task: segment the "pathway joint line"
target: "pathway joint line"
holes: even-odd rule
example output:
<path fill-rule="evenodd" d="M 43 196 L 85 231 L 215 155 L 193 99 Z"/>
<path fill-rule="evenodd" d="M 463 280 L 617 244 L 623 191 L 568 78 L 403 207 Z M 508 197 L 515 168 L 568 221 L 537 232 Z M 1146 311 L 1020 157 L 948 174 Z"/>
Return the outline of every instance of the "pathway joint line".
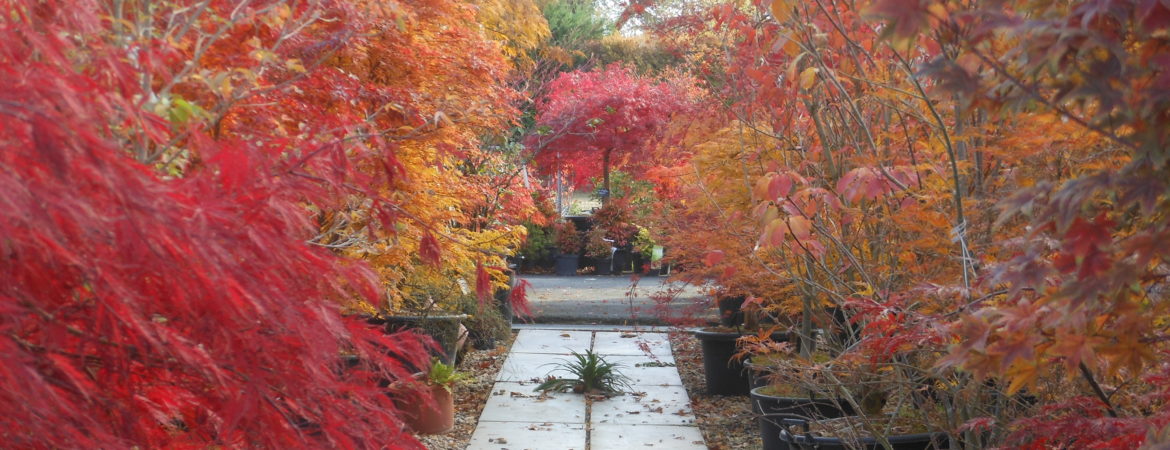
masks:
<path fill-rule="evenodd" d="M 532 449 L 623 450 L 638 443 L 637 448 L 655 448 L 676 450 L 700 450 L 705 448 L 685 390 L 678 375 L 667 333 L 636 330 L 579 330 L 521 328 L 479 420 L 468 450 Z M 632 392 L 603 400 L 594 400 L 580 394 L 558 393 L 543 397 L 529 391 L 552 370 L 548 365 L 560 362 L 566 355 L 549 348 L 570 342 L 622 364 L 621 372 L 634 380 Z M 668 362 L 673 365 L 637 366 L 641 362 Z"/>

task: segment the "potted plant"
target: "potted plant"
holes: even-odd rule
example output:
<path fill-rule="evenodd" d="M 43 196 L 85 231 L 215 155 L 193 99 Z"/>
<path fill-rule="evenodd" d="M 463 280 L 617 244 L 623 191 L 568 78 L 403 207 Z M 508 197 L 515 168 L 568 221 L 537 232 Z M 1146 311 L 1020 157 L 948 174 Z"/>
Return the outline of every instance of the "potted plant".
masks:
<path fill-rule="evenodd" d="M 607 238 L 605 230 L 599 227 L 595 227 L 586 233 L 585 254 L 594 261 L 597 275 L 608 275 L 612 273 L 614 247 L 613 246 L 613 241 Z"/>
<path fill-rule="evenodd" d="M 453 388 L 456 383 L 466 378 L 466 374 L 458 372 L 453 365 L 449 365 L 436 358 L 428 371 L 417 375 L 422 384 L 435 402 L 427 402 L 396 400 L 396 405 L 402 414 L 408 427 L 417 433 L 426 434 L 441 434 L 450 430 L 454 424 L 454 403 Z"/>
<path fill-rule="evenodd" d="M 821 414 L 801 414 L 801 420 L 780 420 L 780 437 L 794 448 L 841 449 L 877 449 L 918 450 L 950 448 L 950 436 L 931 424 L 945 423 L 946 412 L 933 399 L 906 388 L 920 385 L 922 380 L 912 380 L 911 372 L 917 372 L 909 358 L 900 358 L 898 363 L 876 363 L 857 352 L 850 352 L 834 358 L 831 362 L 809 366 L 817 368 L 797 373 L 805 377 L 799 382 L 827 398 L 832 395 L 830 404 L 838 407 L 837 412 L 829 408 L 816 411 Z"/>
<path fill-rule="evenodd" d="M 632 242 L 638 230 L 632 219 L 633 207 L 628 198 L 613 198 L 604 203 L 601 207 L 594 211 L 592 216 L 593 226 L 587 247 L 591 246 L 595 257 L 602 258 L 602 247 L 609 247 L 608 254 L 603 258 L 608 258 L 609 273 L 619 274 L 629 267 L 629 257 Z M 599 271 L 607 270 L 601 267 L 605 262 L 598 262 Z M 605 245 L 600 243 L 606 241 Z"/>
<path fill-rule="evenodd" d="M 496 348 L 501 341 L 506 341 L 511 334 L 511 321 L 505 316 L 503 308 L 495 307 L 488 303 L 481 304 L 474 296 L 469 295 L 464 297 L 461 303 L 461 311 L 468 316 L 463 322 L 468 331 L 468 337 L 472 346 L 478 350 L 487 350 Z M 508 303 L 506 290 L 500 290 L 492 301 L 505 305 Z M 501 291 L 504 295 L 499 295 Z"/>
<path fill-rule="evenodd" d="M 748 315 L 738 312 L 746 297 L 729 296 L 720 291 L 717 297 L 721 299 L 727 299 L 728 313 L 720 316 L 720 326 L 701 329 L 694 332 L 694 336 L 700 341 L 708 393 L 714 395 L 748 395 L 751 387 L 748 372 L 744 364 L 744 358 L 751 353 L 740 344 L 760 345 L 759 342 L 766 342 L 773 345 L 789 341 L 789 330 L 776 326 L 761 326 L 758 320 L 744 321 Z M 731 304 L 734 304 L 736 312 L 731 312 Z"/>
<path fill-rule="evenodd" d="M 525 241 L 518 251 L 518 257 L 517 272 L 528 272 L 538 269 L 547 269 L 554 256 L 554 250 L 558 250 L 558 244 L 555 240 L 557 231 L 552 227 L 539 225 L 531 222 L 525 222 L 524 226 L 527 232 Z"/>
<path fill-rule="evenodd" d="M 951 440 L 948 434 L 943 432 L 921 430 L 921 418 L 916 414 L 908 414 L 903 416 L 891 415 L 878 420 L 868 416 L 845 416 L 820 420 L 806 420 L 795 418 L 781 421 L 780 437 L 789 444 L 790 448 L 803 449 L 834 450 L 860 449 L 871 450 L 941 450 L 951 448 Z"/>
<path fill-rule="evenodd" d="M 408 330 L 429 336 L 438 344 L 432 351 L 432 355 L 438 357 L 446 364 L 454 364 L 458 355 L 468 336 L 468 331 L 462 322 L 469 317 L 460 312 L 460 305 L 468 296 L 456 281 L 452 280 L 449 274 L 436 271 L 419 271 L 412 274 L 403 284 L 405 293 L 404 298 L 390 309 L 382 309 L 369 316 L 367 321 L 372 324 L 384 325 L 387 334 Z"/>
<path fill-rule="evenodd" d="M 647 228 L 639 227 L 633 242 L 633 246 L 635 266 L 635 271 L 648 276 L 655 276 L 659 275 L 659 269 L 655 267 L 654 250 L 656 243 Z"/>
<path fill-rule="evenodd" d="M 831 418 L 853 413 L 854 409 L 848 401 L 836 397 L 822 388 L 821 381 L 813 367 L 823 366 L 831 363 L 831 357 L 826 351 L 816 351 L 808 359 L 793 351 L 791 343 L 760 343 L 751 345 L 753 353 L 750 360 L 746 362 L 752 386 L 750 393 L 752 410 L 757 416 L 764 450 L 783 450 L 789 448 L 789 444 L 780 438 L 782 428 L 781 417 L 796 416 L 813 420 Z"/>
<path fill-rule="evenodd" d="M 575 275 L 579 264 L 579 255 L 582 249 L 582 239 L 581 234 L 574 223 L 571 221 L 565 220 L 555 223 L 554 228 L 555 243 L 558 252 L 556 258 L 555 270 L 557 275 L 562 276 L 568 276 Z"/>

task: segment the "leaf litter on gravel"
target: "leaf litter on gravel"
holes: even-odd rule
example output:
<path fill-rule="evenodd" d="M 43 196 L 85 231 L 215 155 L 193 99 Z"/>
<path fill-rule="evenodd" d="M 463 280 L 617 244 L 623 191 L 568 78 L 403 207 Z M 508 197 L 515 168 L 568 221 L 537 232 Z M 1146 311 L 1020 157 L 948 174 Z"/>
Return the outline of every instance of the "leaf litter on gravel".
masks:
<path fill-rule="evenodd" d="M 713 450 L 754 449 L 762 448 L 762 441 L 759 435 L 757 421 L 750 408 L 750 399 L 746 396 L 723 396 L 706 394 L 706 387 L 702 364 L 702 354 L 698 341 L 688 332 L 677 332 L 669 334 L 671 342 L 676 366 L 691 401 L 691 408 L 708 447 Z"/>

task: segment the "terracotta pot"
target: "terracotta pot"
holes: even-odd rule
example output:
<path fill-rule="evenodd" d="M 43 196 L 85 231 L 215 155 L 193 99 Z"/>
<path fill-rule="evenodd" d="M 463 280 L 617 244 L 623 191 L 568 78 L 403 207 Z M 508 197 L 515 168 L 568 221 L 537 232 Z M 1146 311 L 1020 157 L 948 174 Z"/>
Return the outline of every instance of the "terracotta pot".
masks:
<path fill-rule="evenodd" d="M 440 385 L 435 385 L 430 388 L 436 404 L 432 405 L 425 402 L 403 402 L 397 403 L 399 409 L 402 414 L 407 426 L 414 431 L 421 434 L 442 434 L 452 429 L 454 424 L 454 401 L 452 393 Z"/>

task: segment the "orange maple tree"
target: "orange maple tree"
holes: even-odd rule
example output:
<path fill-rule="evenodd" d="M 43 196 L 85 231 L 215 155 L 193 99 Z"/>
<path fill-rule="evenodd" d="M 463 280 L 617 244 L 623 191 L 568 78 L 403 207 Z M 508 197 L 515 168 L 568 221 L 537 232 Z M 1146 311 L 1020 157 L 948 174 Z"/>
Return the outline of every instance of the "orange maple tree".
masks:
<path fill-rule="evenodd" d="M 934 426 L 963 435 L 965 443 L 998 442 L 1011 445 L 1128 447 L 1155 441 L 1166 425 L 1165 257 L 1157 244 L 1165 232 L 1165 80 L 1164 6 L 1138 2 L 1011 3 L 1011 9 L 988 3 L 778 1 L 750 5 L 718 4 L 699 14 L 665 21 L 661 36 L 684 44 L 726 42 L 709 53 L 690 56 L 725 107 L 720 118 L 706 114 L 683 152 L 684 163 L 662 173 L 686 174 L 694 187 L 675 188 L 675 220 L 662 221 L 676 236 L 670 253 L 698 275 L 751 293 L 759 279 L 781 296 L 762 302 L 771 311 L 798 309 L 820 315 L 822 306 L 840 308 L 861 330 L 843 343 L 859 358 L 892 366 L 900 383 L 934 391 L 948 412 Z M 734 277 L 741 271 L 773 277 Z"/>
<path fill-rule="evenodd" d="M 521 236 L 505 219 L 475 224 L 471 195 L 478 182 L 458 166 L 485 153 L 478 137 L 511 121 L 516 94 L 504 83 L 510 68 L 499 44 L 485 37 L 472 5 L 450 1 L 417 3 L 352 0 L 264 1 L 95 2 L 8 1 L 0 25 L 0 113 L 8 122 L 0 131 L 3 253 L 0 294 L 3 364 L 0 429 L 9 445 L 64 447 L 422 447 L 404 426 L 384 382 L 410 382 L 413 372 L 428 365 L 430 340 L 411 333 L 387 335 L 342 308 L 385 307 L 404 289 L 399 280 L 436 265 L 466 279 L 482 293 L 490 293 L 493 272 Z M 529 207 L 520 201 L 505 215 L 520 216 Z M 406 391 L 410 401 L 429 402 L 427 394 Z"/>

